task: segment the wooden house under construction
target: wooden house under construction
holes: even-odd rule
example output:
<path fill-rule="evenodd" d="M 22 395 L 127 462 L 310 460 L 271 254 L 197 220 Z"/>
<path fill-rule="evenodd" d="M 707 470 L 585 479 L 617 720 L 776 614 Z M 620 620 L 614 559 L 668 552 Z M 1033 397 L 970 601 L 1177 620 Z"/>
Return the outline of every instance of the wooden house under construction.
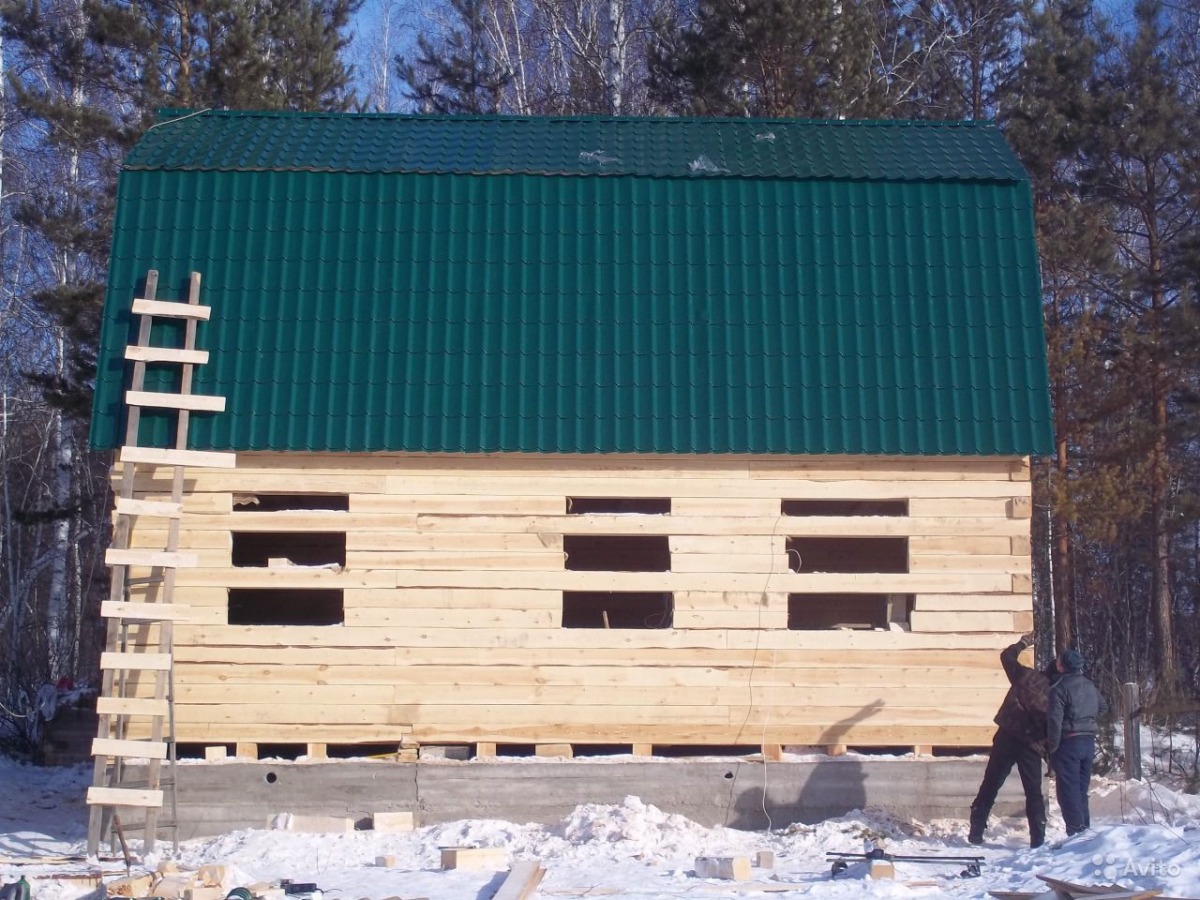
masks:
<path fill-rule="evenodd" d="M 233 752 L 362 755 L 424 745 L 465 745 L 478 755 L 693 747 L 977 747 L 989 744 L 1005 683 L 996 652 L 1031 627 L 1031 455 L 1051 450 L 1051 421 L 1030 186 L 998 130 L 987 124 L 298 114 L 206 111 L 164 120 L 128 156 L 121 175 L 91 442 L 116 452 L 113 583 L 99 753 L 118 755 L 139 739 Z"/>

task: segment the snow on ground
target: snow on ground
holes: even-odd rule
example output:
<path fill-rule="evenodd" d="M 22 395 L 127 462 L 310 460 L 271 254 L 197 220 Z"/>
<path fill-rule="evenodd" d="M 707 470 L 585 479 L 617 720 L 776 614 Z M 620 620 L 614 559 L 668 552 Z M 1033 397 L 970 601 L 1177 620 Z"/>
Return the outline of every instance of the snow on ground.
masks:
<path fill-rule="evenodd" d="M 868 809 L 813 825 L 792 825 L 760 833 L 705 827 L 630 797 L 618 805 L 581 805 L 564 820 L 547 826 L 491 820 L 466 820 L 399 833 L 306 834 L 280 830 L 247 830 L 182 843 L 176 857 L 169 840 L 160 840 L 156 853 L 134 862 L 134 875 L 174 858 L 183 869 L 211 863 L 229 865 L 238 886 L 283 879 L 317 884 L 325 900 L 424 898 L 428 900 L 487 900 L 500 888 L 507 871 L 441 870 L 441 847 L 503 847 L 509 863 L 536 858 L 547 869 L 536 898 L 599 897 L 635 900 L 678 898 L 895 898 L 986 898 L 992 890 L 1031 891 L 1044 889 L 1039 874 L 1082 883 L 1111 883 L 1163 890 L 1165 896 L 1200 899 L 1200 797 L 1177 793 L 1151 782 L 1093 782 L 1093 831 L 1053 848 L 1064 836 L 1054 800 L 1047 846 L 1031 851 L 1023 819 L 994 820 L 984 847 L 967 845 L 964 820 L 914 822 L 894 820 L 879 810 Z M 82 856 L 86 849 L 87 812 L 83 799 L 92 776 L 91 765 L 42 769 L 0 758 L 0 881 L 11 883 L 24 873 L 31 883 L 33 900 L 70 900 L 103 897 L 102 891 L 61 876 L 95 870 L 96 861 L 17 865 L 18 861 L 47 856 Z M 870 842 L 897 856 L 983 856 L 980 877 L 962 877 L 962 862 L 896 862 L 896 880 L 868 881 L 861 863 L 832 879 L 827 852 L 861 852 Z M 738 883 L 696 877 L 696 857 L 748 855 L 753 860 L 763 850 L 774 852 L 774 868 L 754 868 L 751 882 Z M 106 881 L 126 874 L 125 864 L 105 859 Z M 386 868 L 374 864 L 381 855 L 395 856 L 396 865 Z"/>

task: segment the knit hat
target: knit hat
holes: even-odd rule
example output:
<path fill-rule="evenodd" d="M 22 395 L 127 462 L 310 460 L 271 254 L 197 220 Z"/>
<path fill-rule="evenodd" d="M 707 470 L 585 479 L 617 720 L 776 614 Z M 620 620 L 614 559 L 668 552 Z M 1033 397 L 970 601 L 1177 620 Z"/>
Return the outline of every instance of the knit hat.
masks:
<path fill-rule="evenodd" d="M 1078 651 L 1074 649 L 1069 649 L 1062 652 L 1060 658 L 1064 672 L 1074 673 L 1081 672 L 1084 664 L 1084 660 L 1082 654 Z"/>

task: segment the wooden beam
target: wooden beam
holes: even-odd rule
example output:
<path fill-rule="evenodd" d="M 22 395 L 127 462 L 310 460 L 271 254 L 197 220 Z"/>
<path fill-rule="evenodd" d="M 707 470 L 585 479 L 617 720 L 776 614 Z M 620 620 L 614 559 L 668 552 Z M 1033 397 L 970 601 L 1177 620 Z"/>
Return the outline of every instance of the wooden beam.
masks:
<path fill-rule="evenodd" d="M 159 790 L 139 790 L 123 788 L 109 788 L 92 786 L 88 789 L 86 801 L 88 805 L 124 806 L 151 808 L 161 808 L 163 804 L 163 792 Z"/>
<path fill-rule="evenodd" d="M 93 739 L 91 752 L 93 756 L 108 756 L 124 758 L 143 758 L 165 760 L 167 753 L 167 744 L 159 741 L 122 740 L 97 737 Z"/>
<path fill-rule="evenodd" d="M 109 547 L 106 552 L 105 563 L 110 566 L 118 565 L 177 568 L 195 568 L 199 566 L 198 554 L 138 549 L 123 549 Z"/>
<path fill-rule="evenodd" d="M 115 512 L 120 515 L 151 516 L 164 518 L 179 519 L 182 515 L 182 503 L 118 497 L 116 501 Z"/>
<path fill-rule="evenodd" d="M 202 468 L 218 468 L 231 469 L 236 468 L 236 454 L 227 452 L 182 450 L 162 448 L 140 447 L 127 445 L 121 448 L 118 460 L 123 463 L 138 463 L 177 466 L 192 466 Z"/>
<path fill-rule="evenodd" d="M 497 892 L 493 896 L 492 900 L 528 900 L 533 897 L 546 871 L 537 860 L 522 860 L 512 864 L 508 875 Z"/>
<path fill-rule="evenodd" d="M 125 395 L 126 403 L 132 406 L 177 409 L 195 411 L 224 412 L 227 400 L 222 396 L 213 396 L 194 394 L 181 394 L 164 392 L 140 391 L 128 390 Z"/>
<path fill-rule="evenodd" d="M 156 621 L 164 621 L 185 622 L 190 620 L 193 614 L 190 607 L 177 604 L 147 602 L 103 601 L 101 605 L 101 615 L 105 617 L 151 622 Z"/>
<path fill-rule="evenodd" d="M 125 358 L 133 361 L 195 364 L 202 365 L 208 363 L 210 355 L 208 351 L 149 346 L 128 345 L 125 350 Z"/>
<path fill-rule="evenodd" d="M 137 298 L 133 300 L 132 309 L 133 314 L 181 318 L 187 318 L 208 321 L 211 316 L 211 307 L 172 301 L 161 301 Z"/>
<path fill-rule="evenodd" d="M 97 698 L 97 714 L 102 715 L 164 717 L 169 713 L 168 703 L 165 699 L 145 698 L 110 697 L 102 696 Z"/>
<path fill-rule="evenodd" d="M 172 664 L 172 658 L 170 653 L 140 653 L 118 652 L 103 652 L 101 656 L 100 665 L 101 670 L 156 671 L 170 671 Z"/>

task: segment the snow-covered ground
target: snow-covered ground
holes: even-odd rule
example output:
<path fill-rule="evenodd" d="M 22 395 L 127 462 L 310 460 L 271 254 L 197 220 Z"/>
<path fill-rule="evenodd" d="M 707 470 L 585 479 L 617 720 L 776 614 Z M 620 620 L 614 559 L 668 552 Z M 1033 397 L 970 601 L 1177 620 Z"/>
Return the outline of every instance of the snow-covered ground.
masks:
<path fill-rule="evenodd" d="M 1050 847 L 1064 836 L 1053 800 L 1048 845 L 1031 851 L 1023 819 L 995 821 L 984 847 L 968 845 L 963 820 L 900 822 L 877 810 L 866 810 L 811 826 L 794 825 L 760 833 L 704 827 L 629 797 L 620 805 L 582 805 L 562 821 L 548 826 L 489 820 L 466 820 L 399 833 L 306 834 L 283 830 L 247 830 L 181 843 L 177 857 L 169 841 L 160 840 L 157 853 L 134 861 L 134 875 L 173 858 L 185 869 L 211 863 L 229 865 L 237 886 L 285 879 L 316 884 L 327 900 L 426 898 L 430 900 L 488 900 L 502 884 L 507 869 L 475 871 L 441 869 L 442 847 L 502 847 L 508 863 L 538 859 L 547 871 L 534 897 L 598 897 L 649 900 L 684 897 L 939 898 L 986 898 L 992 890 L 1032 891 L 1046 888 L 1038 874 L 1069 881 L 1159 888 L 1169 897 L 1200 898 L 1200 799 L 1147 781 L 1127 783 L 1097 780 L 1093 784 L 1093 834 L 1080 835 L 1057 849 Z M 83 802 L 92 767 L 38 768 L 0 758 L 0 880 L 11 884 L 23 873 L 32 885 L 32 900 L 65 900 L 102 894 L 64 875 L 96 868 L 95 861 L 32 864 L 38 856 L 82 856 L 86 847 L 86 809 Z M 894 880 L 868 880 L 860 863 L 832 879 L 827 852 L 860 852 L 869 841 L 894 855 L 983 856 L 980 877 L 966 878 L 961 862 L 896 862 Z M 757 856 L 759 851 L 773 851 L 774 867 L 753 869 L 750 883 L 698 878 L 694 872 L 697 856 Z M 104 862 L 106 881 L 126 875 L 125 863 Z M 394 866 L 375 865 L 381 856 L 395 856 Z"/>

